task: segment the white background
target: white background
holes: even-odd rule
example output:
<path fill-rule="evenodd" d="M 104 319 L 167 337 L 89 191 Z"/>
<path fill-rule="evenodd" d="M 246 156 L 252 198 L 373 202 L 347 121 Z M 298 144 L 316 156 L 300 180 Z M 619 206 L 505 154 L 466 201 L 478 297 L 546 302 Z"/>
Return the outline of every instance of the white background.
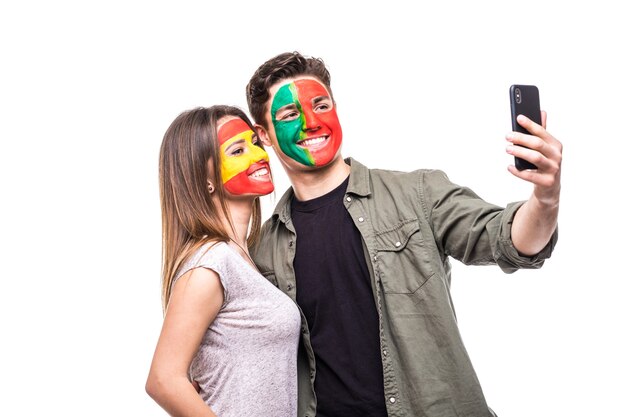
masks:
<path fill-rule="evenodd" d="M 0 181 L 1 187 L 0 416 L 161 416 L 166 414 L 145 394 L 144 384 L 162 320 L 160 302 L 160 214 L 157 177 L 157 154 L 164 131 L 179 112 L 199 105 L 234 104 L 246 109 L 244 87 L 257 66 L 280 52 L 295 50 L 323 58 L 329 67 L 344 133 L 344 153 L 371 167 L 410 170 L 418 168 L 442 168 L 454 182 L 469 186 L 485 199 L 501 205 L 529 197 L 531 187 L 508 173 L 504 136 L 510 129 L 508 88 L 511 83 L 538 84 L 550 131 L 565 144 L 559 244 L 543 269 L 506 275 L 495 267 L 467 267 L 454 262 L 452 289 L 461 331 L 490 406 L 501 416 L 626 416 L 621 398 L 625 391 L 624 290 L 623 165 L 625 96 L 624 14 L 608 2 L 493 1 L 387 2 L 294 1 L 237 3 L 233 2 L 34 1 L 4 2 L 0 8 Z M 288 184 L 275 157 L 276 196 L 263 199 L 265 218 Z"/>

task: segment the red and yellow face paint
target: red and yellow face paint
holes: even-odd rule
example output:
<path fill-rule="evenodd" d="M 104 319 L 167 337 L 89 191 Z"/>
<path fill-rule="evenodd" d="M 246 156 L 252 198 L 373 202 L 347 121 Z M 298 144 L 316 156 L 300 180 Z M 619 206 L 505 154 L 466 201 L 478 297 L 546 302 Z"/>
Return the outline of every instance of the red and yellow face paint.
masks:
<path fill-rule="evenodd" d="M 221 161 L 221 174 L 226 191 L 234 195 L 265 195 L 270 193 L 275 189 L 272 182 L 268 155 L 263 149 L 255 144 L 256 136 L 247 123 L 239 118 L 234 118 L 223 124 L 218 131 L 218 137 L 220 145 Z"/>

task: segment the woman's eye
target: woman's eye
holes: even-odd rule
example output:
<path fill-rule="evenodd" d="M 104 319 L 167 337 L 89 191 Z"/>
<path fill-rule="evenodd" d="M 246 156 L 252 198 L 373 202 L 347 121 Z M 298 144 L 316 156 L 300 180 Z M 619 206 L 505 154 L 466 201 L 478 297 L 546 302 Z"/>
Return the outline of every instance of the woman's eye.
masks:
<path fill-rule="evenodd" d="M 234 149 L 231 153 L 231 156 L 237 156 L 243 154 L 244 151 L 243 148 L 236 148 L 238 149 Z"/>

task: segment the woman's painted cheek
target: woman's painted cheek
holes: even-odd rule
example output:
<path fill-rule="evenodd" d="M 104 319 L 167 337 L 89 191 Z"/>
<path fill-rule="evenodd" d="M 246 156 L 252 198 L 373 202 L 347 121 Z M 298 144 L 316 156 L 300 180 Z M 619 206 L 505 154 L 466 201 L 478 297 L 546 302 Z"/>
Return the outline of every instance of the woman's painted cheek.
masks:
<path fill-rule="evenodd" d="M 222 162 L 221 171 L 222 179 L 223 183 L 225 183 L 238 174 L 244 169 L 244 165 L 234 157 L 228 156 L 223 153 L 222 156 Z"/>
<path fill-rule="evenodd" d="M 251 164 L 250 160 L 252 155 L 249 151 L 239 156 L 229 155 L 225 152 L 233 142 L 243 139 L 240 137 L 235 136 L 222 144 L 220 147 L 221 159 L 221 166 L 222 182 L 225 183 L 238 174 L 248 169 Z M 251 139 L 252 131 L 248 135 L 247 131 L 244 135 L 245 145 L 249 148 L 251 145 Z"/>
<path fill-rule="evenodd" d="M 255 163 L 263 161 L 269 162 L 269 157 L 265 150 L 251 143 L 251 141 L 246 140 L 247 151 L 244 155 L 238 156 L 229 156 L 222 152 L 222 180 L 224 184 L 239 174 L 246 171 Z"/>

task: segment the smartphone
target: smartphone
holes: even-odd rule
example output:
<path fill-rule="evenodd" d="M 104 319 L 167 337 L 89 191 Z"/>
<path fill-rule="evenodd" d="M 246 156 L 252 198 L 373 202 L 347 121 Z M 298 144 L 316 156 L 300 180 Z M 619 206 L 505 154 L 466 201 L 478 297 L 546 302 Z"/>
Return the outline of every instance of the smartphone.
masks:
<path fill-rule="evenodd" d="M 517 123 L 517 115 L 522 114 L 541 126 L 541 114 L 539 96 L 539 91 L 537 87 L 533 85 L 519 85 L 515 84 L 510 86 L 510 102 L 512 125 L 513 131 L 520 132 L 526 134 L 531 133 Z M 521 158 L 514 157 L 515 166 L 518 170 L 537 169 L 535 165 Z"/>

